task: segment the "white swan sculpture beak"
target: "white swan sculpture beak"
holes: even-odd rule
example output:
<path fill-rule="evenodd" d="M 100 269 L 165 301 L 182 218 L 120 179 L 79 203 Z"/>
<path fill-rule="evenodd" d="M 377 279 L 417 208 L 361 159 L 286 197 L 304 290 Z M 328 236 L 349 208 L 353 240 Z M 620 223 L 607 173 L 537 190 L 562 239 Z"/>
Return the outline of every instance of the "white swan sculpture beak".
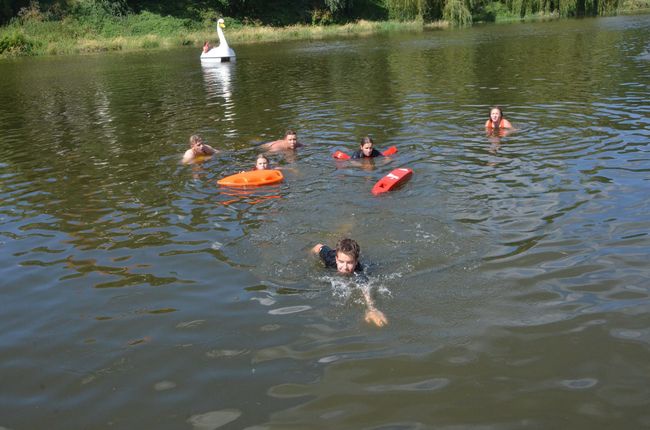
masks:
<path fill-rule="evenodd" d="M 236 55 L 233 49 L 229 47 L 222 29 L 225 28 L 224 20 L 221 17 L 217 22 L 217 32 L 220 44 L 216 47 L 209 49 L 207 42 L 203 52 L 200 57 L 202 65 L 210 65 L 225 62 L 232 62 L 236 61 Z"/>

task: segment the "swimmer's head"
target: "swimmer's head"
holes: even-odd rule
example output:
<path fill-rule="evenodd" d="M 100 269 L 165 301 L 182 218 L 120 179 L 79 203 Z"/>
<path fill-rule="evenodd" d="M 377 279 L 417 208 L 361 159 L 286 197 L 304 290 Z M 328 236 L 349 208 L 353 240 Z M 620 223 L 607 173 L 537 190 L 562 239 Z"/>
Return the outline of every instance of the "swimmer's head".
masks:
<path fill-rule="evenodd" d="M 264 170 L 268 169 L 269 165 L 269 161 L 268 158 L 263 155 L 259 155 L 256 160 L 256 167 L 255 165 L 256 170 Z"/>
<path fill-rule="evenodd" d="M 360 147 L 360 149 L 364 155 L 364 156 L 368 157 L 371 156 L 373 149 L 374 141 L 368 136 L 361 138 Z"/>
<path fill-rule="evenodd" d="M 345 274 L 352 274 L 357 266 L 360 253 L 360 248 L 358 244 L 354 239 L 344 238 L 339 241 L 336 245 L 336 259 L 337 272 Z"/>
<path fill-rule="evenodd" d="M 290 129 L 285 132 L 285 140 L 288 142 L 290 149 L 294 149 L 297 143 L 297 133 L 293 130 Z"/>
<path fill-rule="evenodd" d="M 499 122 L 502 118 L 503 116 L 502 109 L 498 106 L 493 106 L 490 110 L 490 119 L 495 123 Z"/>
<path fill-rule="evenodd" d="M 204 146 L 203 139 L 198 135 L 192 135 L 189 140 L 190 147 L 195 154 L 199 155 L 204 154 Z"/>

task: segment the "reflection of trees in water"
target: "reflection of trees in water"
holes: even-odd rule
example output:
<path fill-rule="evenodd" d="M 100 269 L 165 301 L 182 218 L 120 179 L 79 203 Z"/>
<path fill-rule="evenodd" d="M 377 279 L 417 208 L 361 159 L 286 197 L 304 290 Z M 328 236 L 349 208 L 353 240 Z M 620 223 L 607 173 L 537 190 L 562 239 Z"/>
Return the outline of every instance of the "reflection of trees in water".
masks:
<path fill-rule="evenodd" d="M 166 119 L 169 111 L 177 111 L 179 87 L 170 87 L 167 81 L 161 80 L 155 68 L 121 61 L 114 67 L 87 59 L 73 59 L 69 63 L 48 69 L 52 75 L 26 67 L 24 77 L 11 83 L 16 86 L 9 89 L 20 102 L 11 107 L 18 129 L 4 148 L 18 162 L 10 164 L 10 168 L 19 171 L 20 177 L 51 196 L 66 212 L 85 208 L 95 197 L 100 206 L 133 201 L 155 206 L 169 199 L 158 184 L 162 181 L 174 183 L 183 180 L 173 173 L 176 164 L 169 160 L 161 160 L 161 154 L 169 154 L 178 150 L 171 147 Z M 172 169 L 160 169 L 161 164 L 175 165 Z M 187 145 L 184 135 L 181 146 Z M 63 72 L 71 72 L 67 77 L 62 76 Z"/>
<path fill-rule="evenodd" d="M 52 67 L 52 78 L 45 80 L 27 68 L 23 79 L 14 81 L 8 95 L 18 101 L 11 108 L 15 132 L 10 135 L 1 150 L 7 163 L 2 170 L 13 174 L 2 181 L 9 186 L 22 188 L 23 192 L 14 194 L 13 200 L 5 199 L 5 205 L 25 208 L 17 222 L 27 238 L 41 229 L 55 233 L 44 247 L 68 254 L 61 262 L 71 272 L 64 279 L 90 276 L 91 285 L 98 287 L 117 287 L 133 285 L 159 285 L 176 281 L 181 274 L 172 276 L 160 266 L 159 253 L 165 249 L 178 247 L 179 227 L 178 218 L 186 215 L 183 209 L 169 203 L 184 189 L 191 176 L 176 173 L 177 158 L 161 158 L 161 154 L 170 153 L 170 139 L 160 137 L 169 133 L 164 124 L 167 110 L 177 110 L 177 91 L 171 90 L 165 81 L 155 77 L 155 69 L 138 70 L 137 83 L 129 82 L 129 77 L 112 75 L 108 66 L 93 74 L 87 69 L 64 77 L 60 75 L 67 67 Z M 93 63 L 85 58 L 82 63 Z"/>

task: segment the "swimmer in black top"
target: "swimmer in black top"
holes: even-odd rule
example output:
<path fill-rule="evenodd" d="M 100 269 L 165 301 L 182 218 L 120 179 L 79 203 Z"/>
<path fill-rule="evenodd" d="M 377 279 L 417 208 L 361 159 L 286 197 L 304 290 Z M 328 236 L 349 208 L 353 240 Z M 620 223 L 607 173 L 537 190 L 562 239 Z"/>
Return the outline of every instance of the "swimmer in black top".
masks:
<path fill-rule="evenodd" d="M 312 252 L 319 255 L 321 259 L 328 268 L 336 268 L 339 273 L 349 275 L 355 272 L 360 272 L 364 269 L 359 261 L 360 248 L 357 242 L 352 239 L 345 238 L 340 240 L 336 245 L 336 249 L 332 249 L 325 245 L 319 243 L 312 248 Z M 362 288 L 363 295 L 367 308 L 365 315 L 365 321 L 381 327 L 388 323 L 387 319 L 383 313 L 374 307 L 374 303 L 367 288 Z"/>
<path fill-rule="evenodd" d="M 383 157 L 383 154 L 373 147 L 374 143 L 372 139 L 368 136 L 361 138 L 360 144 L 360 148 L 358 151 L 354 152 L 351 158 L 354 159 L 370 158 L 379 157 Z"/>

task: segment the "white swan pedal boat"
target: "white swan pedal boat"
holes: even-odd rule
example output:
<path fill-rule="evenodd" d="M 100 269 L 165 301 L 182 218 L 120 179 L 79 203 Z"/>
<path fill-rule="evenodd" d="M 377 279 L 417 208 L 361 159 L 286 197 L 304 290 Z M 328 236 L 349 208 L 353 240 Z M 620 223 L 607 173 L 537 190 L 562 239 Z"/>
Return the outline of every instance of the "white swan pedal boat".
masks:
<path fill-rule="evenodd" d="M 214 48 L 208 49 L 207 41 L 204 47 L 204 52 L 200 55 L 202 65 L 211 65 L 226 62 L 236 62 L 236 55 L 233 49 L 229 47 L 222 29 L 225 28 L 224 20 L 221 17 L 217 22 L 217 32 L 220 44 Z"/>

